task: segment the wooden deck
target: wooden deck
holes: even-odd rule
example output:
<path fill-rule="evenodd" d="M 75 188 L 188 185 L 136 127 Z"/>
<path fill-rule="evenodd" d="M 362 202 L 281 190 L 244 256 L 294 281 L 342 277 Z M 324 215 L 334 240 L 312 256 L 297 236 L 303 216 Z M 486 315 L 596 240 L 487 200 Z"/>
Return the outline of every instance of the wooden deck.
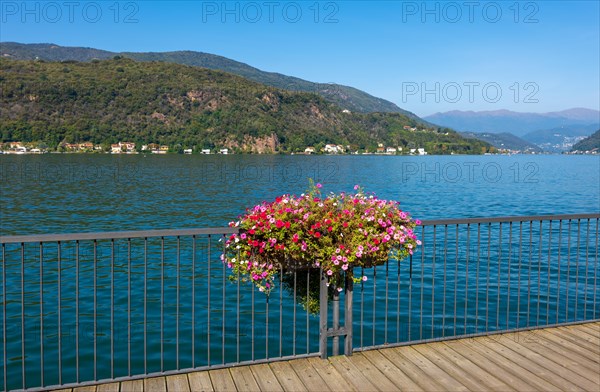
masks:
<path fill-rule="evenodd" d="M 481 391 L 485 390 L 508 391 L 560 391 L 573 390 L 600 391 L 600 322 L 531 331 L 424 344 L 355 353 L 352 357 L 338 356 L 324 360 L 313 358 L 198 372 L 180 375 L 153 378 L 74 389 L 70 392 L 135 391 L 329 391 L 395 391 L 399 390 L 422 391 Z"/>

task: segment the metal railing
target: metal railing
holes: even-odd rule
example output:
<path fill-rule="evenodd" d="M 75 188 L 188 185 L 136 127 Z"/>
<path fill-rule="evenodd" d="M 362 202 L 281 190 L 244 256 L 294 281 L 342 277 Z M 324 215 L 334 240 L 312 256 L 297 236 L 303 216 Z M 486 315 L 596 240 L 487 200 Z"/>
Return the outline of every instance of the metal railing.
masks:
<path fill-rule="evenodd" d="M 329 300 L 327 287 L 317 271 L 285 271 L 269 297 L 257 292 L 251 284 L 227 282 L 228 270 L 220 258 L 226 237 L 237 230 L 230 228 L 0 237 L 2 248 L 1 290 L 2 294 L 2 373 L 4 390 L 81 386 L 105 380 L 123 380 L 235 365 L 337 353 L 342 340 L 344 353 L 383 347 L 571 323 L 598 319 L 600 311 L 597 299 L 599 263 L 598 248 L 600 213 L 552 216 L 461 219 L 425 221 L 418 232 L 423 244 L 413 258 L 366 270 L 354 269 L 354 274 L 368 276 L 367 281 L 353 287 L 349 280 L 345 291 Z M 320 312 L 308 313 L 303 307 L 309 306 L 315 291 L 320 298 Z"/>

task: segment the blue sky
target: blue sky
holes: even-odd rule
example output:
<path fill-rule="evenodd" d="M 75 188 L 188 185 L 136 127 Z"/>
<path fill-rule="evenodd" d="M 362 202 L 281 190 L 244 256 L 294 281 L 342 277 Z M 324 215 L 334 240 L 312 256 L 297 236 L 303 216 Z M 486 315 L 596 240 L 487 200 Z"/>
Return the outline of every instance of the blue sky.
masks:
<path fill-rule="evenodd" d="M 421 116 L 447 110 L 489 110 L 506 109 L 524 112 L 546 112 L 578 107 L 598 109 L 600 105 L 600 1 L 387 1 L 375 2 L 353 1 L 187 1 L 173 2 L 151 1 L 1 1 L 0 5 L 0 40 L 30 43 L 48 42 L 68 46 L 83 46 L 115 51 L 158 51 L 193 50 L 217 54 L 243 62 L 263 70 L 278 72 L 317 82 L 333 82 L 352 86 L 388 100 Z"/>

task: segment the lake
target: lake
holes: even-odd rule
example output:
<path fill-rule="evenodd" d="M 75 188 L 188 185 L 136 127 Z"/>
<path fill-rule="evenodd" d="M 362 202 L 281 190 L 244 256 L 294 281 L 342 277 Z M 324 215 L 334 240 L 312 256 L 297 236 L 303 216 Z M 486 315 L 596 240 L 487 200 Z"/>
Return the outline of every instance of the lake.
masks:
<path fill-rule="evenodd" d="M 0 206 L 2 235 L 214 227 L 224 227 L 247 208 L 285 193 L 303 193 L 310 177 L 323 184 L 323 191 L 351 192 L 356 183 L 382 198 L 399 200 L 403 209 L 420 219 L 585 213 L 600 211 L 600 156 L 306 156 L 62 155 L 0 155 Z M 185 238 L 83 241 L 45 244 L 42 252 L 37 244 L 8 244 L 2 251 L 2 310 L 6 331 L 0 360 L 7 375 L 0 383 L 12 389 L 116 377 L 318 351 L 318 317 L 307 314 L 288 289 L 275 289 L 269 300 L 246 283 L 240 286 L 226 281 L 227 271 L 219 259 L 222 243 L 202 237 Z M 369 280 L 354 288 L 354 348 L 515 328 L 595 318 L 598 313 L 598 221 L 528 223 L 502 226 L 439 227 L 437 231 L 418 232 L 424 244 L 415 259 L 363 271 Z"/>
<path fill-rule="evenodd" d="M 358 184 L 381 197 L 400 201 L 403 208 L 419 219 L 492 216 L 531 215 L 592 212 L 600 210 L 600 156 L 526 155 L 504 156 L 270 156 L 247 155 L 209 156 L 187 155 L 107 155 L 47 154 L 43 155 L 0 155 L 0 206 L 2 235 L 156 229 L 226 226 L 247 208 L 285 193 L 301 193 L 308 187 L 308 177 L 322 183 L 326 192 L 352 191 L 353 185 Z"/>

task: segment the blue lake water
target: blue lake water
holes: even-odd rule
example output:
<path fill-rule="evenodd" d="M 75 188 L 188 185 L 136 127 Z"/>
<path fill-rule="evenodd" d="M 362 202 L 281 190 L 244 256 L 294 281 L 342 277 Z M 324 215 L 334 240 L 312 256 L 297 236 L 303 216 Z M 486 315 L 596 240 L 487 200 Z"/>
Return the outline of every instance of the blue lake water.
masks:
<path fill-rule="evenodd" d="M 8 389 L 94 380 L 318 351 L 318 317 L 307 314 L 289 290 L 275 290 L 269 300 L 248 286 L 228 282 L 219 255 L 222 246 L 217 237 L 190 239 L 142 239 L 55 244 L 29 245 L 22 251 L 18 244 L 3 247 L 2 284 L 2 321 L 6 327 L 0 360 L 8 376 L 1 381 Z M 0 156 L 0 234 L 5 235 L 212 227 L 225 226 L 246 208 L 284 193 L 302 193 L 310 177 L 323 184 L 324 191 L 350 191 L 356 183 L 382 197 L 401 201 L 403 208 L 419 219 L 584 213 L 600 211 L 600 156 L 436 156 L 414 157 L 370 156 L 158 156 L 65 155 L 9 156 Z M 600 270 L 597 221 L 528 223 L 498 226 L 440 227 L 419 233 L 425 245 L 412 260 L 364 271 L 369 281 L 354 288 L 354 347 L 361 347 L 596 318 L 600 313 L 597 297 Z"/>
<path fill-rule="evenodd" d="M 405 210 L 422 219 L 487 216 L 529 215 L 591 212 L 600 210 L 600 156 L 426 156 L 422 157 L 386 156 L 282 156 L 82 155 L 50 155 L 36 156 L 0 155 L 0 231 L 1 235 L 203 227 L 224 226 L 249 207 L 264 200 L 271 200 L 283 193 L 302 193 L 307 187 L 309 177 L 324 184 L 324 191 L 350 191 L 357 183 L 384 198 L 399 200 Z"/>

